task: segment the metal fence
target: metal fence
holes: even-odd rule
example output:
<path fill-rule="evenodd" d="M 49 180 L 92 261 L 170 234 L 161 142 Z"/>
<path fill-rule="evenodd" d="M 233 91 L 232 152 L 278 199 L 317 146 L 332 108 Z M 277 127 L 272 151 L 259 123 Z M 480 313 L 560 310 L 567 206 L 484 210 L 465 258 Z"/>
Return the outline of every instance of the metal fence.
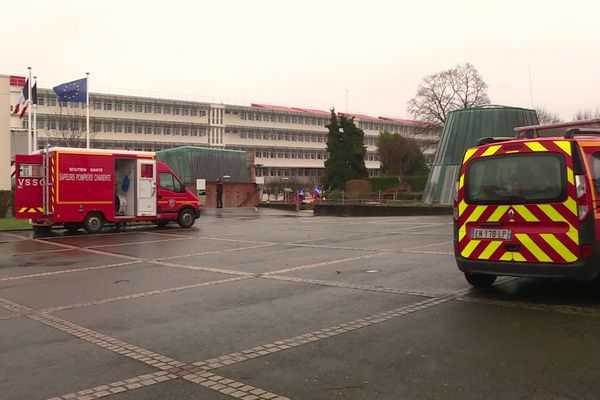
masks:
<path fill-rule="evenodd" d="M 417 193 L 398 191 L 381 191 L 366 193 L 352 193 L 344 191 L 332 191 L 325 194 L 324 198 L 306 198 L 298 197 L 293 193 L 286 192 L 272 193 L 263 192 L 261 202 L 285 204 L 292 204 L 299 203 L 304 206 L 308 206 L 320 203 L 324 204 L 347 205 L 390 205 L 399 204 L 421 203 L 422 193 Z"/>

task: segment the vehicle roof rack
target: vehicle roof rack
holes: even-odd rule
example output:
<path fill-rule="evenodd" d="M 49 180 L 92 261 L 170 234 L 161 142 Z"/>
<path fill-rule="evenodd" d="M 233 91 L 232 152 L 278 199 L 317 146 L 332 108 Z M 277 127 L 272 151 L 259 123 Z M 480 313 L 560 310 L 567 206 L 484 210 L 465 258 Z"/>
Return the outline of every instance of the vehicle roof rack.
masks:
<path fill-rule="evenodd" d="M 476 146 L 480 146 L 493 143 L 502 142 L 518 139 L 519 138 L 513 137 L 484 137 L 479 139 L 476 143 Z"/>
<path fill-rule="evenodd" d="M 600 137 L 600 128 L 572 128 L 565 131 L 564 138 L 572 138 L 576 135 L 599 135 Z"/>

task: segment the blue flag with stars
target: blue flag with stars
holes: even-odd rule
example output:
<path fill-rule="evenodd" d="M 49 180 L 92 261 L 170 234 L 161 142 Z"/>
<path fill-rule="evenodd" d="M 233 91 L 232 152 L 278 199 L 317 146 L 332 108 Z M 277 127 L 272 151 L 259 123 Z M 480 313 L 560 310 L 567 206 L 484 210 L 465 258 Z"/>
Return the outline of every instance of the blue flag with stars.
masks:
<path fill-rule="evenodd" d="M 64 102 L 85 102 L 87 95 L 87 78 L 81 79 L 65 83 L 57 86 L 53 88 L 58 97 L 58 100 Z"/>

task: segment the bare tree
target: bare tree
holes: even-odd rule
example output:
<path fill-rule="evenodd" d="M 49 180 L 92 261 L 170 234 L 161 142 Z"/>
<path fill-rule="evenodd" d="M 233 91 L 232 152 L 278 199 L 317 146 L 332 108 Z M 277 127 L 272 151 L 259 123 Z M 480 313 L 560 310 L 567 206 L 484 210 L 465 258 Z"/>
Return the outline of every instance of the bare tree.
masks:
<path fill-rule="evenodd" d="M 414 174 L 419 175 L 428 173 L 428 169 L 425 158 L 414 139 L 405 137 L 398 134 L 394 134 L 387 132 L 383 132 L 378 136 L 377 145 L 378 155 L 381 162 L 381 168 L 384 173 L 390 173 L 397 176 L 403 177 Z"/>
<path fill-rule="evenodd" d="M 459 109 L 479 106 L 491 103 L 487 94 L 488 86 L 473 65 L 469 63 L 465 63 L 448 70 L 426 76 L 418 86 L 417 93 L 408 103 L 407 110 L 412 117 L 426 123 L 438 125 L 446 123 L 448 112 Z"/>
<path fill-rule="evenodd" d="M 562 121 L 560 117 L 557 113 L 550 111 L 544 107 L 542 106 L 537 106 L 539 107 L 535 107 L 536 115 L 537 113 L 538 123 L 541 124 L 549 124 L 562 122 Z"/>
<path fill-rule="evenodd" d="M 586 109 L 579 109 L 575 114 L 573 117 L 574 120 L 585 120 L 596 119 L 600 119 L 600 111 L 597 107 L 594 113 L 590 108 Z"/>
<path fill-rule="evenodd" d="M 456 95 L 456 99 L 454 103 L 458 108 L 467 108 L 482 105 L 489 104 L 490 102 L 487 92 L 488 85 L 483 80 L 479 73 L 473 65 L 468 63 L 458 65 L 452 70 L 450 74 L 452 89 Z"/>
<path fill-rule="evenodd" d="M 68 147 L 85 147 L 86 143 L 86 122 L 84 114 L 78 112 L 63 106 L 58 106 L 56 114 L 57 122 L 56 129 L 50 130 L 48 132 L 48 141 L 54 145 Z M 90 144 L 95 137 L 97 133 L 92 130 L 90 132 Z"/>

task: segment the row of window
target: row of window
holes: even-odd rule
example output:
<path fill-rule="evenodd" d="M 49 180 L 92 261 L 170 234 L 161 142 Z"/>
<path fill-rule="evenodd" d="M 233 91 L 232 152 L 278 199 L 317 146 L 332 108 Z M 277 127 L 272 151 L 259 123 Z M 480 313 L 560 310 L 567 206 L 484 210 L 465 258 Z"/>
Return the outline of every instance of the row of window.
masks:
<path fill-rule="evenodd" d="M 305 125 L 321 126 L 325 126 L 330 120 L 326 118 L 322 118 L 307 116 L 280 115 L 272 114 L 247 113 L 240 113 L 240 119 L 245 120 L 270 122 L 287 123 Z"/>
<path fill-rule="evenodd" d="M 160 126 L 140 125 L 124 124 L 102 123 L 93 123 L 90 128 L 93 132 L 146 134 L 161 135 L 192 136 L 204 136 L 207 134 L 206 129 L 194 126 Z M 85 121 L 73 121 L 39 120 L 36 127 L 41 130 L 45 129 L 67 131 L 69 130 L 76 131 L 85 129 Z M 24 128 L 27 128 L 27 121 L 24 121 Z"/>
<path fill-rule="evenodd" d="M 94 100 L 90 102 L 93 110 L 115 111 L 159 114 L 174 115 L 191 116 L 195 117 L 200 116 L 206 116 L 207 111 L 196 108 L 189 108 L 148 104 L 133 103 L 114 101 L 100 101 Z M 57 102 L 56 98 L 48 97 L 38 97 L 38 105 L 55 106 L 57 105 L 64 108 L 85 108 L 85 103 L 79 102 Z"/>
<path fill-rule="evenodd" d="M 292 134 L 288 133 L 250 132 L 240 132 L 239 134 L 241 139 L 269 140 L 274 141 L 276 140 L 283 141 L 315 142 L 321 143 L 326 141 L 326 135 L 310 134 Z"/>
<path fill-rule="evenodd" d="M 179 144 L 174 144 L 171 146 L 156 146 L 151 143 L 144 144 L 132 142 L 116 142 L 112 141 L 104 142 L 106 141 L 93 140 L 92 143 L 93 147 L 97 149 L 119 149 L 137 151 L 145 151 L 154 152 L 169 148 L 181 146 Z M 49 143 L 53 145 L 56 143 L 52 143 L 55 138 L 47 138 L 38 141 L 38 149 L 45 149 Z M 78 145 L 73 142 L 69 146 L 85 147 L 85 139 L 80 140 Z"/>
<path fill-rule="evenodd" d="M 268 168 L 264 167 L 257 170 L 257 176 L 268 176 L 291 177 L 319 177 L 324 176 L 325 171 L 324 168 L 317 169 L 311 168 L 312 169 L 304 168 L 293 168 L 289 169 L 275 168 Z"/>
<path fill-rule="evenodd" d="M 325 160 L 329 157 L 326 152 L 322 152 L 312 151 L 307 152 L 297 151 L 299 152 L 291 151 L 270 151 L 255 151 L 255 158 L 268 158 L 291 159 L 306 159 L 321 160 Z"/>
<path fill-rule="evenodd" d="M 327 125 L 329 122 L 329 118 L 322 118 L 311 116 L 275 115 L 277 114 L 244 113 L 240 113 L 240 119 L 244 120 L 270 122 L 285 123 L 304 125 L 323 126 Z M 364 121 L 359 123 L 359 128 L 367 130 L 372 130 L 380 132 L 387 131 L 391 133 L 410 133 L 415 129 L 411 126 L 398 124 L 398 125 Z"/>
<path fill-rule="evenodd" d="M 321 151 L 285 151 L 277 150 L 261 151 L 259 150 L 254 152 L 256 158 L 293 159 L 301 159 L 324 160 L 328 160 L 328 153 Z M 374 153 L 367 153 L 365 157 L 365 161 L 378 161 L 377 155 Z"/>
<path fill-rule="evenodd" d="M 181 146 L 179 143 L 163 144 L 165 143 L 153 143 L 127 142 L 121 141 L 117 142 L 111 141 L 93 140 L 93 144 L 94 148 L 103 149 L 114 149 L 116 148 L 125 150 L 140 151 L 147 151 L 154 152 Z"/>
<path fill-rule="evenodd" d="M 410 126 L 404 125 L 399 125 L 383 124 L 375 122 L 368 122 L 364 121 L 359 123 L 359 127 L 364 130 L 373 130 L 379 132 L 384 132 L 396 133 L 400 134 L 401 133 L 405 133 L 405 134 L 414 132 L 414 128 Z"/>
<path fill-rule="evenodd" d="M 117 133 L 127 133 L 153 135 L 160 135 L 193 136 L 206 136 L 206 130 L 197 127 L 179 126 L 164 126 L 134 125 L 106 124 L 93 123 L 92 127 L 94 132 Z"/>
<path fill-rule="evenodd" d="M 264 167 L 257 170 L 257 176 L 273 176 L 284 177 L 321 177 L 325 175 L 325 169 L 323 168 L 316 169 L 300 168 L 272 168 Z M 376 169 L 368 169 L 369 176 L 378 176 L 380 171 Z"/>
<path fill-rule="evenodd" d="M 241 139 L 265 140 L 276 141 L 274 140 L 282 141 L 326 143 L 327 139 L 326 135 L 312 134 L 279 133 L 259 132 L 240 132 L 239 134 Z M 370 146 L 375 146 L 377 141 L 376 137 L 365 135 L 364 140 L 365 145 Z"/>

